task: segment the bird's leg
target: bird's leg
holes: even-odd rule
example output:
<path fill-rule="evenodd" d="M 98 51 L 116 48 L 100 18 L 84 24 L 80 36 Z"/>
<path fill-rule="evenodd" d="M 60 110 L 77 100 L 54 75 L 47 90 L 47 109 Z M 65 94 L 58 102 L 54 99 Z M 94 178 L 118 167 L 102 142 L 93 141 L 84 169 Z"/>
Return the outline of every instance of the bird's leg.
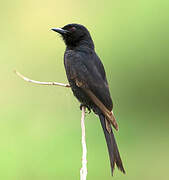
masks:
<path fill-rule="evenodd" d="M 88 112 L 86 110 L 86 113 L 90 114 L 91 112 L 91 108 L 88 106 L 84 104 L 80 104 L 80 109 L 81 111 L 83 106 L 87 108 Z"/>

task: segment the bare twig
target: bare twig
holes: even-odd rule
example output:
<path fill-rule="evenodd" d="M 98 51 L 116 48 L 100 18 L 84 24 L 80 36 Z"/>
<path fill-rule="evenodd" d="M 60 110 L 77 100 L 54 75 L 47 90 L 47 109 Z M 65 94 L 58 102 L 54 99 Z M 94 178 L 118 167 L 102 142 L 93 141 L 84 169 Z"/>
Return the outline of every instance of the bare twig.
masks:
<path fill-rule="evenodd" d="M 82 110 L 81 122 L 82 136 L 82 167 L 80 171 L 80 180 L 86 180 L 87 174 L 87 150 L 85 136 L 85 122 L 84 124 L 85 118 L 85 109 L 86 109 L 83 105 Z M 26 81 L 29 82 L 36 84 L 43 85 L 53 85 L 65 87 L 70 87 L 70 85 L 68 84 L 59 83 L 55 82 L 42 82 L 30 79 L 22 75 L 22 74 L 15 70 L 14 72 L 21 78 Z"/>
<path fill-rule="evenodd" d="M 85 136 L 85 122 L 84 124 L 85 118 L 85 108 L 86 107 L 82 106 L 82 112 L 81 121 L 82 137 L 82 152 L 83 150 L 82 155 L 82 167 L 80 171 L 80 180 L 86 180 L 87 174 L 87 150 Z"/>
<path fill-rule="evenodd" d="M 70 85 L 69 84 L 65 84 L 56 82 L 42 82 L 30 79 L 22 75 L 22 74 L 15 70 L 14 72 L 21 78 L 26 81 L 29 82 L 36 84 L 43 85 L 53 85 L 65 87 L 70 87 Z"/>

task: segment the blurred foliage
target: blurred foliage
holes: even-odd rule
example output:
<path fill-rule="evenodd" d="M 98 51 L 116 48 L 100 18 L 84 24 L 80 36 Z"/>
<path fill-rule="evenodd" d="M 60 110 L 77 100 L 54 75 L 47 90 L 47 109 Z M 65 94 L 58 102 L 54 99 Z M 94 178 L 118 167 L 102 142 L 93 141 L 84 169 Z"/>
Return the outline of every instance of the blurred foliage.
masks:
<path fill-rule="evenodd" d="M 116 137 L 127 173 L 126 177 L 116 170 L 115 175 L 119 180 L 144 179 L 168 179 L 169 145 L 169 41 L 169 1 L 164 0 L 120 1 L 109 0 L 105 1 L 76 0 L 62 1 L 27 0 L 1 1 L 0 12 L 1 27 L 0 32 L 1 65 L 0 78 L 1 84 L 0 93 L 0 178 L 4 180 L 30 180 L 78 179 L 81 165 L 81 137 L 79 104 L 69 89 L 58 87 L 44 87 L 27 83 L 20 79 L 12 72 L 15 68 L 25 75 L 36 80 L 49 81 L 67 82 L 63 65 L 63 56 L 65 45 L 59 36 L 49 30 L 53 27 L 60 27 L 73 22 L 84 24 L 90 30 L 96 46 L 96 51 L 103 61 L 107 74 L 114 104 L 114 111 L 119 122 L 120 130 Z M 112 179 L 110 171 L 108 155 L 103 134 L 97 117 L 93 113 L 86 116 L 86 126 L 88 153 L 88 179 Z"/>

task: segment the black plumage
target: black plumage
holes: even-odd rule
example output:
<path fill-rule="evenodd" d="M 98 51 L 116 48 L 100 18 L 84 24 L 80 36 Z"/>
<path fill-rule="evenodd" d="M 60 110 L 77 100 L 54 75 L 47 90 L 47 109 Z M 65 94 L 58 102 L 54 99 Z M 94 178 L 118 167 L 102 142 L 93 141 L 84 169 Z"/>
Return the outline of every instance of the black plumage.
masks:
<path fill-rule="evenodd" d="M 68 80 L 74 95 L 80 101 L 81 105 L 86 106 L 89 110 L 91 109 L 99 116 L 106 140 L 109 154 L 112 174 L 113 176 L 114 167 L 115 163 L 119 169 L 124 173 L 125 173 L 118 149 L 110 123 L 118 130 L 118 127 L 114 116 L 112 111 L 113 105 L 109 90 L 108 83 L 106 78 L 106 74 L 102 63 L 100 59 L 97 55 L 94 48 L 94 44 L 89 32 L 85 27 L 79 24 L 69 24 L 61 28 L 53 28 L 52 30 L 57 32 L 61 34 L 66 45 L 66 48 L 64 56 L 64 64 Z"/>

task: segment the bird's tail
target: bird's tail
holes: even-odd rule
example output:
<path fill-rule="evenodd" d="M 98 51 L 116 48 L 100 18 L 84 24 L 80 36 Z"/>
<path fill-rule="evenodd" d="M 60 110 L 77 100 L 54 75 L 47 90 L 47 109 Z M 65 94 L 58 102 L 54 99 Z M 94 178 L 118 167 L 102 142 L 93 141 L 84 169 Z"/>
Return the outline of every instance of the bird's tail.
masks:
<path fill-rule="evenodd" d="M 121 170 L 124 174 L 125 172 L 119 152 L 115 139 L 112 129 L 111 128 L 110 134 L 108 131 L 106 127 L 106 120 L 104 115 L 102 114 L 99 115 L 100 120 L 104 133 L 105 136 L 108 149 L 110 161 L 111 167 L 112 177 L 113 175 L 113 173 L 115 165 L 116 164 L 119 170 Z"/>

